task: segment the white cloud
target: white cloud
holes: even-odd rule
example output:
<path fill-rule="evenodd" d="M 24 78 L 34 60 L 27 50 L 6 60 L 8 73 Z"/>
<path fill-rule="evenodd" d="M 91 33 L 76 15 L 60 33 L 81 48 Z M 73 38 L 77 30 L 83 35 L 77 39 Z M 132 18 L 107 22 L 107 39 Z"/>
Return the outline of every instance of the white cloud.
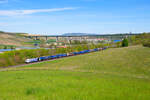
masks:
<path fill-rule="evenodd" d="M 0 0 L 0 4 L 8 3 L 13 2 L 19 2 L 21 0 Z"/>
<path fill-rule="evenodd" d="M 32 22 L 26 21 L 28 22 L 12 22 L 0 23 L 0 27 L 10 27 L 17 26 L 18 28 L 18 26 L 31 25 L 40 24 L 36 22 Z"/>
<path fill-rule="evenodd" d="M 8 23 L 0 23 L 0 27 L 4 27 L 8 26 Z"/>
<path fill-rule="evenodd" d="M 23 10 L 0 10 L 0 16 L 12 16 L 23 15 L 27 15 L 37 13 L 51 12 L 61 11 L 70 10 L 77 9 L 75 8 L 69 7 L 71 8 L 62 8 L 48 9 L 37 9 Z"/>
<path fill-rule="evenodd" d="M 8 3 L 8 0 L 0 0 L 0 4 L 3 3 Z"/>

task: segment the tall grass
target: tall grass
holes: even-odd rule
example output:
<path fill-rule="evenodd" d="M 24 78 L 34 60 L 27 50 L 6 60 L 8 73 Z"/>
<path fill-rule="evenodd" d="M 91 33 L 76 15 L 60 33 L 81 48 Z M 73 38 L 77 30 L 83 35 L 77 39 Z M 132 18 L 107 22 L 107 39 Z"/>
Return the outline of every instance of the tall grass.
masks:
<path fill-rule="evenodd" d="M 8 71 L 0 72 L 0 100 L 150 100 L 150 84 L 149 86 L 150 80 L 150 54 L 150 48 L 139 46 L 132 46 L 134 47 L 120 48 L 110 49 L 100 52 L 90 53 L 86 55 L 75 56 L 57 60 L 44 62 L 17 68 L 7 68 Z"/>

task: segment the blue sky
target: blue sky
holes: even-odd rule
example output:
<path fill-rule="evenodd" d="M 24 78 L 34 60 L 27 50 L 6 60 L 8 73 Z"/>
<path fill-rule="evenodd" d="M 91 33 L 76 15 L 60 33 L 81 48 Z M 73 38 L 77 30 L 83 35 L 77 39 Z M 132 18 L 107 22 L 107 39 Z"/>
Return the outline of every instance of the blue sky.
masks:
<path fill-rule="evenodd" d="M 148 0 L 0 0 L 0 30 L 12 32 L 24 32 L 36 34 L 46 34 L 53 35 L 51 34 L 74 33 L 78 32 L 83 33 L 81 32 L 86 33 L 109 34 L 115 33 L 136 32 L 149 32 L 150 30 L 150 1 Z"/>

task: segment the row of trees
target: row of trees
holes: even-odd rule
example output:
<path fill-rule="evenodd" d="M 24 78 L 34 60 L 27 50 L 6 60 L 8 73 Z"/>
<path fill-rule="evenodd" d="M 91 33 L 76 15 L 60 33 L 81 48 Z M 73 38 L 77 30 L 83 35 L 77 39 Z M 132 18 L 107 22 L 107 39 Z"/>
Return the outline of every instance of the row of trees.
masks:
<path fill-rule="evenodd" d="M 16 47 L 15 46 L 11 46 L 3 45 L 4 46 L 0 46 L 0 49 L 15 49 Z"/>
<path fill-rule="evenodd" d="M 143 44 L 141 45 L 150 47 L 150 33 L 142 33 L 144 34 L 135 35 L 137 36 L 132 36 L 130 39 L 130 43 L 133 45 L 138 45 Z"/>

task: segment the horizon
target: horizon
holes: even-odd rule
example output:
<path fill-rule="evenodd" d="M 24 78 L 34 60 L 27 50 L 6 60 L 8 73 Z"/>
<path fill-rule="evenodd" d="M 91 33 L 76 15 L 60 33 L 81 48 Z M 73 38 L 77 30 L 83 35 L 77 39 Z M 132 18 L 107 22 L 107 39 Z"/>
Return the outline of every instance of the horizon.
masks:
<path fill-rule="evenodd" d="M 12 34 L 16 34 L 16 33 L 20 34 L 24 34 L 37 35 L 42 35 L 53 36 L 57 35 L 56 36 L 70 34 L 82 34 L 86 35 L 84 34 L 91 35 L 111 35 L 124 34 L 139 34 L 146 33 L 150 33 L 150 32 L 139 32 L 135 33 L 131 32 L 123 33 L 105 33 L 107 34 L 101 33 L 80 33 L 82 32 L 76 33 L 67 33 L 53 34 L 39 34 L 41 33 L 37 34 L 32 33 L 18 32 L 10 32 L 6 31 L 8 32 L 0 30 L 0 32 L 8 33 Z"/>
<path fill-rule="evenodd" d="M 111 0 L 107 1 L 103 0 L 63 0 L 52 1 L 46 0 L 44 2 L 41 0 L 36 1 L 34 0 L 0 0 L 0 30 L 10 32 L 19 32 L 35 34 L 48 35 L 60 35 L 66 33 L 84 33 L 105 34 L 128 33 L 130 32 L 135 33 L 150 32 L 149 28 L 150 24 L 150 15 L 149 11 L 150 9 L 149 5 L 150 1 L 146 0 L 117 0 L 119 1 Z"/>

